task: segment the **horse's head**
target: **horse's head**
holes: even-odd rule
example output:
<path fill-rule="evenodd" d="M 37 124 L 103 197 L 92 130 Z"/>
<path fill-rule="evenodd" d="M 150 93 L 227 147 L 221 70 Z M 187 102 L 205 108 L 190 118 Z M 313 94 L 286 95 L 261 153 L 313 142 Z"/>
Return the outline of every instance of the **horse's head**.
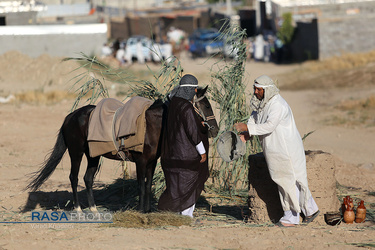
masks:
<path fill-rule="evenodd" d="M 208 128 L 209 132 L 209 137 L 216 137 L 219 131 L 219 127 L 213 112 L 212 107 L 207 97 L 205 96 L 208 86 L 204 87 L 206 88 L 198 88 L 197 91 L 196 95 L 193 102 L 195 107 L 200 111 L 198 113 L 202 119 L 204 123 Z"/>

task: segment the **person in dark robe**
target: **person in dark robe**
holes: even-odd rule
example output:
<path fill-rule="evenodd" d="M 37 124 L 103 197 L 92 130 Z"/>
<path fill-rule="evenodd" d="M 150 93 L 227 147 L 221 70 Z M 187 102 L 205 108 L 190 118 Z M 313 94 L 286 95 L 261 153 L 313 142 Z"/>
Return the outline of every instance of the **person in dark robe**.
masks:
<path fill-rule="evenodd" d="M 170 96 L 171 100 L 169 106 L 167 120 L 164 130 L 161 155 L 161 163 L 166 182 L 166 189 L 161 196 L 158 203 L 158 210 L 177 212 L 187 216 L 193 217 L 193 212 L 197 201 L 201 193 L 204 188 L 204 184 L 209 177 L 209 173 L 207 157 L 209 148 L 208 137 L 208 130 L 200 121 L 194 109 L 192 102 L 198 86 L 198 81 L 193 75 L 187 74 L 182 77 L 178 87 L 172 91 Z"/>

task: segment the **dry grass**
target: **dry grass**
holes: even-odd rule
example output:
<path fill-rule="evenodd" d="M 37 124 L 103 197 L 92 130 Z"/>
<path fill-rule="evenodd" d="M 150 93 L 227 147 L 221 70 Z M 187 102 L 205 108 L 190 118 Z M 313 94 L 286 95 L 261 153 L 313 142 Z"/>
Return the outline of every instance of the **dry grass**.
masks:
<path fill-rule="evenodd" d="M 361 88 L 365 86 L 374 86 L 375 72 L 373 69 L 375 65 L 375 50 L 367 53 L 345 54 L 339 57 L 334 57 L 321 61 L 313 61 L 302 64 L 300 68 L 291 74 L 278 76 L 278 81 L 282 90 L 297 90 L 318 89 L 322 91 L 337 88 Z M 332 111 L 323 122 L 324 124 L 351 127 L 366 127 L 375 126 L 375 95 L 370 95 L 361 99 L 347 99 L 338 104 L 333 107 Z"/>
<path fill-rule="evenodd" d="M 375 71 L 373 70 L 375 63 L 375 50 L 368 53 L 346 54 L 339 57 L 334 57 L 321 61 L 310 61 L 302 64 L 300 68 L 291 74 L 279 75 L 277 78 L 283 90 L 294 90 L 317 89 L 323 89 L 349 87 L 361 87 L 365 85 L 374 85 Z"/>
<path fill-rule="evenodd" d="M 372 96 L 365 98 L 357 100 L 346 100 L 342 102 L 336 107 L 340 109 L 340 110 L 347 111 L 357 110 L 361 110 L 365 109 L 366 110 L 370 110 L 374 109 L 375 111 L 375 95 L 372 95 Z"/>
<path fill-rule="evenodd" d="M 360 99 L 346 100 L 343 101 L 339 104 L 335 106 L 335 110 L 339 110 L 339 114 L 335 114 L 326 119 L 324 122 L 329 125 L 344 125 L 350 127 L 359 126 L 364 127 L 368 127 L 375 126 L 375 95 L 370 96 L 365 98 Z"/>
<path fill-rule="evenodd" d="M 192 221 L 191 217 L 179 215 L 175 213 L 168 212 L 146 213 L 142 213 L 135 211 L 128 210 L 123 212 L 118 212 L 114 214 L 114 223 L 110 225 L 115 227 L 136 228 L 157 228 L 171 226 L 177 227 L 185 225 L 191 225 Z"/>
<path fill-rule="evenodd" d="M 367 53 L 347 53 L 340 56 L 336 56 L 320 61 L 309 61 L 304 64 L 303 67 L 308 70 L 312 72 L 316 72 L 332 70 L 344 70 L 356 68 L 366 65 L 370 63 L 375 62 L 375 50 Z"/>
<path fill-rule="evenodd" d="M 69 99 L 73 99 L 75 98 L 75 94 L 70 93 L 66 91 L 55 90 L 53 91 L 45 92 L 38 90 L 31 90 L 33 91 L 29 91 L 21 93 L 15 95 L 15 102 L 34 104 L 48 104 L 61 102 L 62 100 Z"/>

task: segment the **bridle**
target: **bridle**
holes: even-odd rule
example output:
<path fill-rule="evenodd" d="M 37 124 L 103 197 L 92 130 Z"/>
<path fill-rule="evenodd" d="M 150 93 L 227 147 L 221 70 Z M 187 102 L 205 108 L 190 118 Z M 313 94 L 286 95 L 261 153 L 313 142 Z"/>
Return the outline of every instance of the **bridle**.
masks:
<path fill-rule="evenodd" d="M 195 95 L 193 101 L 193 106 L 196 113 L 202 118 L 203 122 L 203 124 L 207 126 L 208 130 L 214 129 L 216 127 L 208 125 L 208 121 L 213 120 L 215 120 L 215 116 L 213 115 L 206 117 L 204 113 L 201 110 L 200 103 L 198 103 L 206 97 L 204 95 L 198 98 L 197 99 Z"/>

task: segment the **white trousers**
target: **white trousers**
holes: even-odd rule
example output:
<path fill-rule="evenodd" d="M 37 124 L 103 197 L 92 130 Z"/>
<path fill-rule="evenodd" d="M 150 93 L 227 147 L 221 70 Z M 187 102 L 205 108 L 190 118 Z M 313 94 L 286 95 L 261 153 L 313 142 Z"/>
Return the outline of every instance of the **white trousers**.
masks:
<path fill-rule="evenodd" d="M 280 223 L 281 222 L 289 224 L 299 224 L 300 218 L 300 213 L 290 210 L 286 211 L 284 211 L 284 216 L 280 219 Z M 307 214 L 307 210 L 306 212 L 305 209 L 301 208 L 302 212 L 305 216 L 309 216 L 313 214 L 318 211 L 318 207 L 312 196 L 310 196 L 307 206 L 308 207 L 308 211 L 315 211 L 311 214 Z M 297 185 L 296 186 L 297 195 L 298 201 L 300 196 L 300 191 Z"/>
<path fill-rule="evenodd" d="M 192 206 L 186 209 L 181 212 L 181 215 L 189 216 L 189 217 L 193 218 L 193 213 L 195 208 L 195 204 L 192 205 Z"/>

